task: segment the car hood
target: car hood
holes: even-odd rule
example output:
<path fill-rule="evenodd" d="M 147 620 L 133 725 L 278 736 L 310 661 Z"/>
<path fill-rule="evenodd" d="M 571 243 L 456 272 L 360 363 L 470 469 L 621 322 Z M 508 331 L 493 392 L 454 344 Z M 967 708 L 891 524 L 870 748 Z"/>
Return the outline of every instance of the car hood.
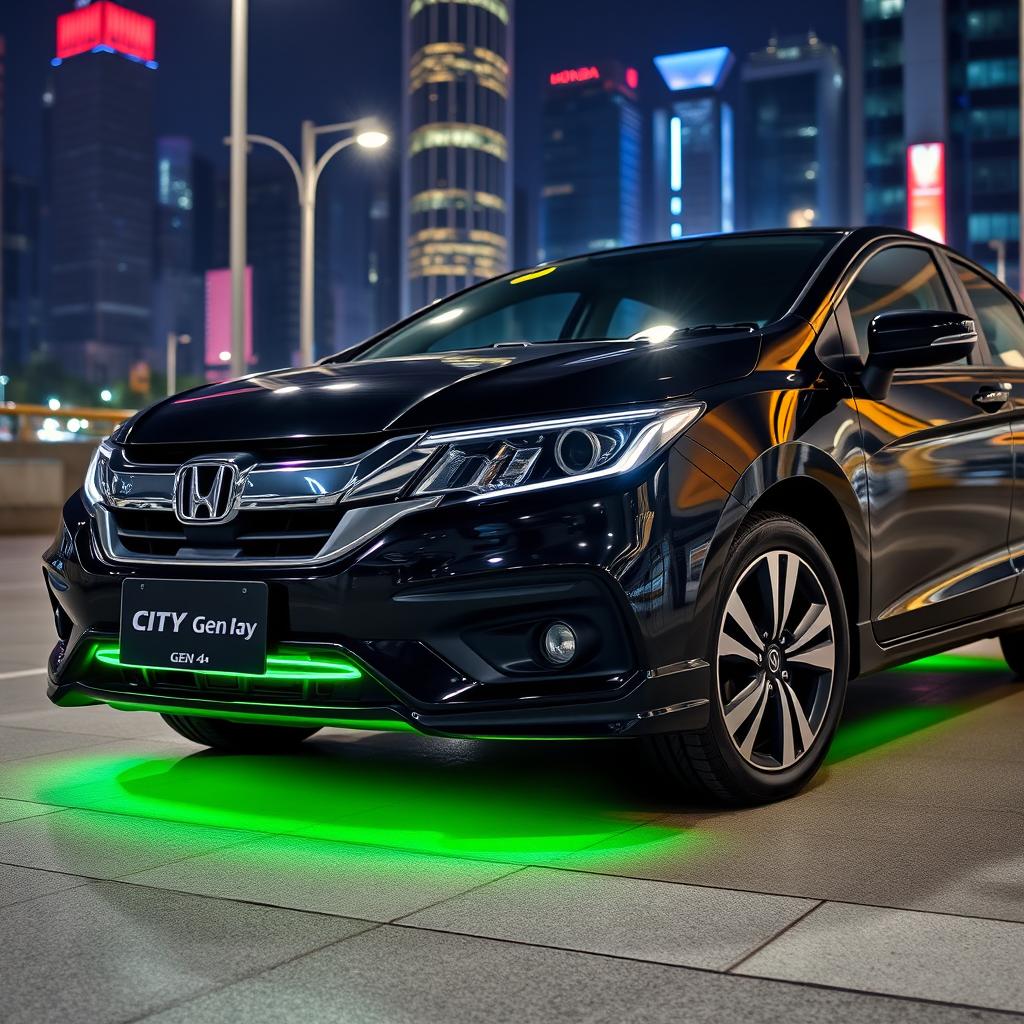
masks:
<path fill-rule="evenodd" d="M 335 363 L 269 372 L 198 388 L 155 404 L 134 418 L 116 438 L 134 444 L 243 443 L 269 439 L 282 440 L 405 431 L 665 401 L 688 396 L 701 389 L 749 374 L 756 362 L 760 335 L 750 331 L 691 338 L 660 344 L 628 342 L 559 343 Z"/>

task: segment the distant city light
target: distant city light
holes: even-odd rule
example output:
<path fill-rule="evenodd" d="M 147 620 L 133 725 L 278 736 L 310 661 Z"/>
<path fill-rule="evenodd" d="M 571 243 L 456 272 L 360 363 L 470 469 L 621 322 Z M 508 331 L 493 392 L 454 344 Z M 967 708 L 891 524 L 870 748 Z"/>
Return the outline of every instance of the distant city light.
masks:
<path fill-rule="evenodd" d="M 631 89 L 637 89 L 639 82 L 639 77 L 637 69 L 632 67 L 628 67 L 625 73 L 625 81 L 627 86 Z"/>
<path fill-rule="evenodd" d="M 909 230 L 941 243 L 946 241 L 946 202 L 945 148 L 942 142 L 912 144 L 907 149 L 907 223 Z"/>
<path fill-rule="evenodd" d="M 57 22 L 56 59 L 60 60 L 90 51 L 118 53 L 155 66 L 155 20 L 107 0 L 100 1 L 59 16 Z"/>
<path fill-rule="evenodd" d="M 231 358 L 231 351 L 223 350 L 219 352 L 218 357 L 220 361 L 225 362 L 229 362 Z"/>
<path fill-rule="evenodd" d="M 684 52 L 655 57 L 654 62 L 666 85 L 671 91 L 683 91 L 700 88 L 710 88 L 718 85 L 732 65 L 733 55 L 728 47 L 720 46 L 701 50 Z"/>
<path fill-rule="evenodd" d="M 47 402 L 48 408 L 52 411 L 58 411 L 61 407 L 61 403 L 59 399 L 55 397 L 50 397 Z"/>
<path fill-rule="evenodd" d="M 600 72 L 596 66 L 585 66 L 576 68 L 560 70 L 549 75 L 549 81 L 552 86 L 583 82 L 600 78 Z"/>
<path fill-rule="evenodd" d="M 112 392 L 108 389 L 104 389 L 100 391 L 100 397 L 101 401 L 106 402 L 110 402 L 112 399 Z"/>
<path fill-rule="evenodd" d="M 76 433 L 81 429 L 81 421 L 77 418 L 70 418 L 67 423 L 67 428 L 69 432 Z"/>

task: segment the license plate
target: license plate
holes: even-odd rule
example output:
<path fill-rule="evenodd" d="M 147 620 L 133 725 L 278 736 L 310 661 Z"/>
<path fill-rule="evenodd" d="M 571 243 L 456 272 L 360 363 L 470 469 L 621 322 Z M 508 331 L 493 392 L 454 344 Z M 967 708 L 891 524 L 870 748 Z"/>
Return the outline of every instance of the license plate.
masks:
<path fill-rule="evenodd" d="M 261 582 L 219 582 L 141 579 L 124 580 L 122 588 L 120 642 L 120 659 L 123 664 L 144 667 L 263 674 L 266 668 L 267 585 Z"/>

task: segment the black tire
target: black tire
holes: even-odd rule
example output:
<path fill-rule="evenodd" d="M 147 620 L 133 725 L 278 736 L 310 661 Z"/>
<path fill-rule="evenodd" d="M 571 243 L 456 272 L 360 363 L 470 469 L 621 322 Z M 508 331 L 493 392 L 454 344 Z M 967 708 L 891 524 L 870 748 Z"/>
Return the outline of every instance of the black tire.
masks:
<path fill-rule="evenodd" d="M 196 717 L 162 714 L 162 718 L 176 732 L 195 743 L 231 753 L 276 753 L 289 751 L 317 732 L 318 728 L 238 723 L 209 717 Z"/>
<path fill-rule="evenodd" d="M 849 673 L 849 632 L 841 585 L 826 552 L 808 528 L 788 516 L 767 513 L 753 516 L 734 541 L 723 570 L 706 659 L 711 667 L 710 720 L 706 729 L 653 736 L 650 741 L 660 762 L 674 781 L 691 788 L 695 784 L 719 802 L 735 804 L 769 803 L 795 794 L 815 775 L 825 757 L 842 713 Z M 757 630 L 759 649 L 740 628 L 734 612 L 747 617 L 747 625 Z M 766 637 L 754 620 L 770 621 L 769 632 L 778 626 L 777 636 Z M 743 656 L 732 652 L 737 646 L 748 648 Z M 746 603 L 761 610 L 747 614 Z M 726 706 L 733 731 L 726 724 Z M 816 661 L 830 663 L 830 671 Z"/>
<path fill-rule="evenodd" d="M 1014 631 L 1001 634 L 999 640 L 1002 653 L 1009 667 L 1018 679 L 1024 679 L 1024 631 Z"/>

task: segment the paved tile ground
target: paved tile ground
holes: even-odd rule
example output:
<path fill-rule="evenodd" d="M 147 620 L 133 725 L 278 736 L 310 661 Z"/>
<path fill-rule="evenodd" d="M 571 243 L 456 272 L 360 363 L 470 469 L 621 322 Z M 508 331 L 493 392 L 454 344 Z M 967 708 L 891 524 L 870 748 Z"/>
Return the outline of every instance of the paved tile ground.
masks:
<path fill-rule="evenodd" d="M 291 757 L 214 756 L 172 734 L 156 716 L 97 708 L 55 709 L 45 700 L 44 664 L 53 628 L 36 561 L 45 538 L 0 538 L 0 1020 L 105 1022 L 342 1021 L 372 1022 L 567 1021 L 912 1022 L 1003 1021 L 1024 1011 L 1024 692 L 987 643 L 954 657 L 857 681 L 828 765 L 806 793 L 773 807 L 726 812 L 672 792 L 636 750 L 624 745 L 437 741 L 407 735 L 325 731 Z"/>

